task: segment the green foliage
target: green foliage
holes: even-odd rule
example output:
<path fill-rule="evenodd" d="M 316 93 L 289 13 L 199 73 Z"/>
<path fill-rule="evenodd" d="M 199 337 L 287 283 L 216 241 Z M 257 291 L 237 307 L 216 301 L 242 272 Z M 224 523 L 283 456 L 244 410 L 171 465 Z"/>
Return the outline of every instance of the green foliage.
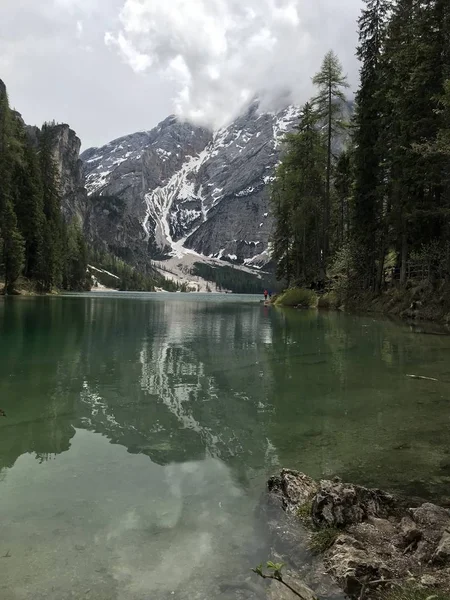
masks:
<path fill-rule="evenodd" d="M 233 267 L 225 266 L 213 266 L 203 263 L 198 262 L 194 264 L 192 274 L 214 283 L 217 291 L 226 290 L 241 294 L 262 294 L 265 289 L 269 291 L 274 291 L 278 290 L 280 286 L 272 277 L 263 275 L 261 279 L 257 276 Z"/>
<path fill-rule="evenodd" d="M 356 95 L 356 111 L 351 125 L 352 145 L 337 157 L 333 155 L 333 137 L 344 125 L 341 110 L 346 84 L 338 59 L 331 52 L 326 56 L 320 72 L 313 78 L 319 93 L 313 101 L 316 117 L 316 131 L 322 132 L 326 161 L 313 161 L 318 181 L 322 181 L 322 194 L 317 187 L 308 205 L 303 187 L 303 171 L 301 137 L 296 137 L 296 147 L 301 150 L 295 154 L 293 139 L 287 139 L 287 151 L 278 169 L 272 199 L 276 228 L 273 243 L 273 257 L 286 281 L 308 286 L 315 281 L 333 288 L 339 299 L 379 293 L 397 281 L 404 287 L 408 279 L 424 276 L 430 281 L 448 279 L 450 272 L 447 245 L 450 234 L 450 6 L 447 1 L 413 2 L 409 0 L 366 0 L 359 22 L 359 42 L 357 54 L 361 64 L 359 89 Z"/>
<path fill-rule="evenodd" d="M 326 189 L 325 171 L 326 167 L 326 148 L 323 137 L 318 126 L 318 118 L 310 103 L 303 107 L 302 117 L 297 132 L 286 136 L 286 149 L 283 160 L 277 170 L 271 197 L 272 211 L 277 222 L 272 242 L 272 257 L 277 264 L 277 279 L 286 280 L 288 287 L 294 279 L 303 284 L 318 280 L 323 265 L 324 239 L 324 212 Z"/>
<path fill-rule="evenodd" d="M 87 248 L 81 229 L 64 223 L 61 211 L 61 196 L 58 172 L 54 157 L 55 143 L 55 125 L 44 124 L 39 136 L 37 150 L 27 137 L 21 120 L 10 110 L 6 94 L 0 94 L 0 275 L 5 281 L 5 292 L 12 293 L 18 278 L 22 275 L 34 282 L 38 290 L 47 292 L 55 288 L 78 290 L 90 289 L 90 281 L 86 274 L 87 262 Z"/>
<path fill-rule="evenodd" d="M 64 256 L 64 266 L 63 281 L 64 289 L 72 291 L 89 290 L 91 286 L 90 278 L 87 272 L 88 258 L 88 250 L 81 229 L 77 223 L 73 222 L 67 228 L 63 227 L 63 241 L 65 249 Z"/>
<path fill-rule="evenodd" d="M 346 76 L 343 75 L 342 64 L 331 49 L 325 56 L 320 71 L 313 77 L 313 83 L 318 87 L 318 93 L 313 101 L 319 116 L 326 124 L 326 134 L 327 156 L 325 197 L 323 223 L 323 244 L 322 261 L 324 269 L 327 262 L 330 246 L 331 194 L 331 189 L 333 162 L 332 146 L 334 137 L 345 128 L 346 124 L 343 119 L 342 108 L 346 98 L 343 90 L 349 87 Z"/>
<path fill-rule="evenodd" d="M 106 273 L 100 273 L 91 268 L 91 273 L 103 286 L 113 289 L 118 289 L 121 291 L 153 291 L 158 287 L 170 292 L 183 291 L 182 287 L 160 275 L 156 270 L 149 267 L 146 272 L 142 272 L 136 269 L 114 255 L 102 249 L 94 248 L 89 248 L 89 264 L 98 269 L 110 272 L 117 277 L 112 277 Z"/>
<path fill-rule="evenodd" d="M 360 259 L 357 246 L 353 241 L 345 243 L 335 252 L 329 271 L 329 274 L 332 279 L 332 286 L 334 295 L 341 301 L 344 301 L 353 287 L 359 285 L 354 281 L 358 276 L 358 267 Z"/>
<path fill-rule="evenodd" d="M 312 533 L 310 538 L 309 545 L 310 550 L 314 554 L 322 554 L 327 550 L 333 545 L 337 538 L 343 531 L 335 528 L 322 528 Z"/>
<path fill-rule="evenodd" d="M 278 296 L 275 303 L 279 306 L 292 307 L 312 308 L 317 306 L 317 296 L 313 291 L 301 288 L 291 288 Z"/>
<path fill-rule="evenodd" d="M 266 567 L 269 572 L 270 576 L 278 580 L 282 580 L 282 570 L 286 563 L 275 563 L 271 561 L 266 562 Z M 252 570 L 252 571 L 264 578 L 264 572 L 262 563 Z"/>
<path fill-rule="evenodd" d="M 341 303 L 338 295 L 335 290 L 319 296 L 318 301 L 318 305 L 317 305 L 319 309 L 331 310 L 339 308 Z"/>
<path fill-rule="evenodd" d="M 382 600 L 450 600 L 450 596 L 446 594 L 432 592 L 428 589 L 419 586 L 412 583 L 402 586 L 396 585 L 387 591 L 381 593 L 378 597 Z"/>
<path fill-rule="evenodd" d="M 24 241 L 17 227 L 17 219 L 11 203 L 7 202 L 2 213 L 3 259 L 4 263 L 5 293 L 14 293 L 14 285 L 20 274 L 23 267 L 24 255 Z"/>
<path fill-rule="evenodd" d="M 297 517 L 303 525 L 308 526 L 311 524 L 312 503 L 313 504 L 312 500 L 308 500 L 302 504 L 297 508 L 296 515 Z"/>

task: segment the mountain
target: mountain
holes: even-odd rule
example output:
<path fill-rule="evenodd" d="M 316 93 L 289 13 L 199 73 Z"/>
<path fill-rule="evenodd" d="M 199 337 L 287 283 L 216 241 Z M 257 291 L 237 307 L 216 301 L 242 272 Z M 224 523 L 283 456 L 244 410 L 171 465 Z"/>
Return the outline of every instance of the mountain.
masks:
<path fill-rule="evenodd" d="M 163 260 L 171 256 L 180 260 L 187 255 L 202 255 L 214 261 L 224 260 L 249 267 L 260 267 L 269 261 L 268 247 L 272 224 L 269 207 L 269 185 L 280 157 L 280 142 L 285 133 L 292 130 L 298 121 L 300 109 L 291 105 L 277 114 L 260 112 L 255 101 L 246 111 L 227 127 L 214 132 L 169 117 L 151 131 L 135 133 L 115 140 L 100 148 L 91 148 L 82 153 L 87 190 L 91 201 L 90 225 L 95 239 L 102 240 L 113 253 L 134 264 L 143 266 L 151 260 Z"/>

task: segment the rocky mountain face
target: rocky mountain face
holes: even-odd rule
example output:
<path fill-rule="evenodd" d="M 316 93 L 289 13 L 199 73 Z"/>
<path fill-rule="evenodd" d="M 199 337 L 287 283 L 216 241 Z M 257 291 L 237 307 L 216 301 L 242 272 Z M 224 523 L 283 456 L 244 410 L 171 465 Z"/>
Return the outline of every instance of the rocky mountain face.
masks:
<path fill-rule="evenodd" d="M 299 118 L 299 109 L 291 106 L 277 114 L 259 112 L 256 101 L 229 126 L 214 132 L 169 117 L 151 131 L 132 134 L 116 140 L 100 148 L 87 149 L 82 155 L 92 213 L 90 221 L 96 239 L 104 241 L 112 252 L 135 264 L 145 264 L 148 260 L 193 253 L 256 267 L 268 262 L 268 246 L 272 225 L 270 216 L 268 187 L 280 157 L 280 142 L 285 133 L 293 129 Z"/>
<path fill-rule="evenodd" d="M 75 219 L 89 232 L 89 220 L 90 215 L 88 195 L 85 186 L 85 182 L 83 170 L 83 164 L 80 158 L 81 141 L 76 135 L 74 131 L 66 124 L 56 125 L 54 129 L 54 148 L 53 152 L 59 175 L 62 195 L 62 211 L 67 221 L 71 221 Z"/>
<path fill-rule="evenodd" d="M 90 230 L 90 204 L 85 186 L 85 179 L 83 169 L 83 164 L 80 158 L 81 141 L 73 130 L 66 124 L 58 124 L 53 126 L 53 155 L 58 171 L 61 189 L 61 206 L 63 215 L 68 223 L 75 219 L 88 234 Z M 37 126 L 24 125 L 26 133 L 32 144 L 37 147 L 40 130 Z"/>

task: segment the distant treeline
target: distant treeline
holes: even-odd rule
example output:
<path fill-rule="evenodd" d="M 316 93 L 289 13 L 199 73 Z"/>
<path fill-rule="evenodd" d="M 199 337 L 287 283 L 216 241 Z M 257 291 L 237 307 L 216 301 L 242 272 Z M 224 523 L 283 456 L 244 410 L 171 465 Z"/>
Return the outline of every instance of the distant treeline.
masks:
<path fill-rule="evenodd" d="M 194 263 L 193 274 L 213 283 L 212 288 L 218 291 L 231 291 L 235 293 L 250 294 L 262 294 L 264 290 L 276 292 L 283 287 L 276 280 L 274 276 L 264 274 L 261 279 L 257 276 L 234 267 L 226 266 L 219 266 L 217 267 L 199 262 Z"/>
<path fill-rule="evenodd" d="M 101 284 L 107 287 L 115 288 L 121 291 L 154 291 L 155 287 L 163 288 L 164 290 L 173 292 L 181 290 L 181 286 L 165 278 L 156 271 L 153 267 L 149 266 L 146 273 L 139 271 L 114 255 L 102 249 L 97 249 L 91 248 L 89 251 L 89 264 L 101 269 L 108 271 L 117 276 L 119 279 L 93 271 L 93 275 L 99 280 Z"/>

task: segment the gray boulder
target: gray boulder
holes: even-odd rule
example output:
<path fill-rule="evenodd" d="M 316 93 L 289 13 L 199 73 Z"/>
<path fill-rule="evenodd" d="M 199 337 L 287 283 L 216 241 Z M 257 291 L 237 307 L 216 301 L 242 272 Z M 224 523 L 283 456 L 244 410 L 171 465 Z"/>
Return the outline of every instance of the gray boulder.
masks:
<path fill-rule="evenodd" d="M 386 517 L 391 513 L 395 505 L 394 498 L 390 495 L 380 490 L 370 489 L 355 485 L 342 483 L 339 479 L 332 481 L 321 481 L 319 490 L 314 499 L 312 507 L 312 517 L 314 524 L 320 527 L 346 527 L 366 520 L 370 517 Z"/>

